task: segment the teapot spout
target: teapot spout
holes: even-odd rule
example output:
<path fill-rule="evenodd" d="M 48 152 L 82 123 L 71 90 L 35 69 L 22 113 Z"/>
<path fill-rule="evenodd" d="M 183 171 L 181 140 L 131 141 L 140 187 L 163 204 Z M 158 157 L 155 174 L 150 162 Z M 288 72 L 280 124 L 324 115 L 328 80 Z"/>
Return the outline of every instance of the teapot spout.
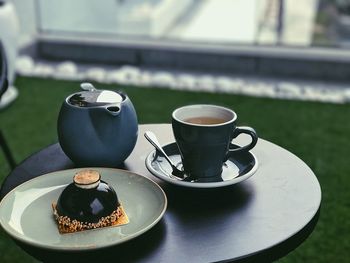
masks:
<path fill-rule="evenodd" d="M 121 106 L 120 104 L 117 104 L 113 105 L 109 105 L 106 107 L 105 108 L 107 112 L 113 116 L 115 116 L 119 115 L 119 114 L 121 110 Z"/>

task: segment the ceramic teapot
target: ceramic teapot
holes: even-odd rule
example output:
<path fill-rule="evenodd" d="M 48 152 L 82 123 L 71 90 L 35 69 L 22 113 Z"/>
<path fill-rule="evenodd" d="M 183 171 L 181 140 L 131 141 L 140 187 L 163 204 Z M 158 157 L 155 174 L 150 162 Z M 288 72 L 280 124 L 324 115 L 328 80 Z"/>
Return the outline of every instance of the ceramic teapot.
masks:
<path fill-rule="evenodd" d="M 132 103 L 127 95 L 115 91 L 95 89 L 93 85 L 89 83 L 81 83 L 82 91 L 72 94 L 66 98 L 62 105 L 59 113 L 57 126 L 58 138 L 61 147 L 67 156 L 78 166 L 94 166 L 117 167 L 129 156 L 135 146 L 138 134 L 138 125 L 136 112 Z"/>

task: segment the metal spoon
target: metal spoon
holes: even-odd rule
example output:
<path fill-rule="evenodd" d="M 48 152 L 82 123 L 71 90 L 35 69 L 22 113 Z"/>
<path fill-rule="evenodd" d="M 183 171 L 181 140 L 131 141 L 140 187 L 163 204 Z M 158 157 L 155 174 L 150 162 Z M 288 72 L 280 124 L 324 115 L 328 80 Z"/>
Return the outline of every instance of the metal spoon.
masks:
<path fill-rule="evenodd" d="M 144 134 L 145 138 L 162 154 L 171 166 L 172 168 L 172 174 L 175 179 L 182 180 L 184 179 L 184 172 L 178 169 L 172 161 L 165 152 L 157 139 L 156 135 L 152 132 L 150 131 L 146 131 Z"/>

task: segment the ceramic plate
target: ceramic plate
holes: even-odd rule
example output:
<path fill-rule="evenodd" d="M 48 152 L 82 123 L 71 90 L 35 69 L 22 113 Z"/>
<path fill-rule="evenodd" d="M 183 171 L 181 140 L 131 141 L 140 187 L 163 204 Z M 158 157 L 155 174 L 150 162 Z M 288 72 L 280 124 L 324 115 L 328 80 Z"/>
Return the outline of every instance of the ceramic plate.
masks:
<path fill-rule="evenodd" d="M 177 179 L 172 176 L 172 168 L 166 160 L 158 151 L 154 150 L 146 157 L 145 163 L 148 170 L 157 177 L 169 183 L 181 186 L 195 188 L 217 188 L 236 184 L 245 180 L 252 176 L 256 171 L 258 167 L 258 161 L 252 152 L 245 152 L 232 154 L 228 160 L 223 165 L 223 172 L 220 177 L 210 182 L 204 182 L 197 180 L 182 181 Z M 164 150 L 172 161 L 180 170 L 182 169 L 181 158 L 176 143 L 171 143 L 163 146 Z M 232 148 L 240 146 L 232 145 Z"/>
<path fill-rule="evenodd" d="M 74 169 L 59 171 L 40 176 L 24 183 L 14 189 L 4 197 L 0 204 L 0 224 L 9 235 L 18 240 L 38 247 L 57 250 L 64 250 L 77 251 L 97 249 L 119 244 L 134 238 L 142 234 L 153 227 L 162 217 L 167 207 L 167 200 L 165 194 L 161 188 L 151 180 L 143 176 L 122 170 L 106 168 L 92 168 L 98 170 L 101 174 L 101 179 L 105 181 L 114 188 L 129 218 L 130 222 L 125 225 L 114 227 L 110 227 L 68 234 L 59 234 L 52 212 L 51 203 L 56 202 L 61 192 L 72 180 L 74 174 L 81 169 Z"/>

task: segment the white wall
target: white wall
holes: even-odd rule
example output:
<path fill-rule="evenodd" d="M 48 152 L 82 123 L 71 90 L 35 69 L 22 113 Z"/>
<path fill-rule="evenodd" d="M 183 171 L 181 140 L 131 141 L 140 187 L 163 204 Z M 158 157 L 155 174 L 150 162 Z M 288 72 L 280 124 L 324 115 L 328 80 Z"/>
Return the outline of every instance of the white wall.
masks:
<path fill-rule="evenodd" d="M 19 45 L 22 46 L 33 40 L 33 38 L 36 34 L 37 30 L 36 19 L 37 19 L 35 9 L 35 4 L 36 0 L 7 0 L 8 2 L 12 2 L 15 6 L 17 13 L 18 18 L 20 25 L 20 32 Z"/>

